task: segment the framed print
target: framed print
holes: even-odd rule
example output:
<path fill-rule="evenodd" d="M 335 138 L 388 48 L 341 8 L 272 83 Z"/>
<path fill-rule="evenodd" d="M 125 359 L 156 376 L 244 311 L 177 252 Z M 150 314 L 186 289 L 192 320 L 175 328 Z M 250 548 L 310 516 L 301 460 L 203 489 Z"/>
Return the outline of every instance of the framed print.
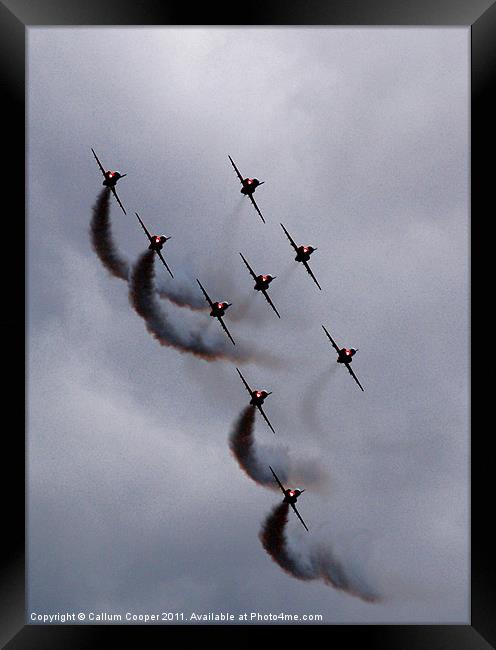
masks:
<path fill-rule="evenodd" d="M 4 407 L 14 424 L 5 449 L 11 473 L 5 488 L 9 536 L 3 563 L 3 644 L 8 648 L 77 648 L 110 643 L 115 635 L 162 640 L 191 633 L 227 635 L 303 626 L 305 635 L 324 628 L 330 640 L 386 648 L 490 648 L 496 638 L 491 612 L 494 594 L 490 556 L 486 546 L 489 475 L 487 437 L 471 433 L 470 419 L 478 400 L 470 390 L 471 354 L 471 249 L 492 183 L 482 159 L 492 141 L 496 9 L 493 2 L 345 3 L 270 4 L 242 16 L 204 7 L 192 18 L 179 4 L 127 3 L 112 7 L 89 3 L 31 3 L 2 2 L 2 52 L 8 131 L 15 136 L 6 156 L 6 190 L 12 205 L 5 220 L 8 249 L 5 335 L 10 395 Z"/>

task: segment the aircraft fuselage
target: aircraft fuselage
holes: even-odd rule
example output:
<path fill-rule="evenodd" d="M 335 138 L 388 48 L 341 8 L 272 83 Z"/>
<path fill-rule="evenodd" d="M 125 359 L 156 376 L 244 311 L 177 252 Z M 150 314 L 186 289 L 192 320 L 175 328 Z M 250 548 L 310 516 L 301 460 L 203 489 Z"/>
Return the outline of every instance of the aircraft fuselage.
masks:
<path fill-rule="evenodd" d="M 240 191 L 242 193 L 246 195 L 250 195 L 254 193 L 255 189 L 261 184 L 259 180 L 257 179 L 256 179 L 247 178 L 242 181 L 243 186 Z"/>
<path fill-rule="evenodd" d="M 297 500 L 301 493 L 301 491 L 296 489 L 297 490 L 292 490 L 288 489 L 286 490 L 285 491 L 285 496 L 283 502 L 285 503 L 292 504 L 296 504 Z"/>
<path fill-rule="evenodd" d="M 109 171 L 105 172 L 105 179 L 102 184 L 107 187 L 115 187 L 117 181 L 125 175 L 126 174 L 122 175 L 117 171 Z"/>
<path fill-rule="evenodd" d="M 297 254 L 295 258 L 296 261 L 300 262 L 307 261 L 307 263 L 310 259 L 311 254 L 313 253 L 315 249 L 313 247 L 309 246 L 300 246 L 297 250 Z"/>
<path fill-rule="evenodd" d="M 351 363 L 353 355 L 356 353 L 356 349 L 350 349 L 342 348 L 344 349 L 340 349 L 337 361 L 339 363 Z"/>
<path fill-rule="evenodd" d="M 256 280 L 254 288 L 255 290 L 260 291 L 268 289 L 269 285 L 274 278 L 272 276 L 268 275 L 261 275 L 256 278 Z"/>
<path fill-rule="evenodd" d="M 215 302 L 217 303 L 213 303 L 213 305 L 212 309 L 210 313 L 210 316 L 215 317 L 220 317 L 225 315 L 225 311 L 232 305 L 226 302 Z"/>
<path fill-rule="evenodd" d="M 157 252 L 162 250 L 163 246 L 167 240 L 168 239 L 164 236 L 153 235 L 151 243 L 150 241 L 149 250 L 153 250 Z"/>
<path fill-rule="evenodd" d="M 261 406 L 264 402 L 265 398 L 268 396 L 268 392 L 264 390 L 258 391 L 258 390 L 252 392 L 252 397 L 250 401 L 250 405 Z"/>

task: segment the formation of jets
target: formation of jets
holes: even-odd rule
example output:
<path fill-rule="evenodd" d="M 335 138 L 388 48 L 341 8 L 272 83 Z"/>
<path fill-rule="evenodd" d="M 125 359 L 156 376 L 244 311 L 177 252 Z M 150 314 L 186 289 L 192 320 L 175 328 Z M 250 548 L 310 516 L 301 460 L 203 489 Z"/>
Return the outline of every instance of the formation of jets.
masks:
<path fill-rule="evenodd" d="M 297 245 L 283 224 L 279 223 L 296 254 L 295 261 L 302 264 L 318 288 L 322 289 L 308 263 L 311 256 L 318 248 L 308 245 Z M 213 301 L 198 279 L 196 280 L 210 308 L 210 316 L 218 319 L 221 326 L 234 346 L 235 342 L 223 320 L 227 309 L 233 305 L 226 301 Z M 269 285 L 277 277 L 268 274 L 262 275 L 257 275 L 241 252 L 242 259 L 254 281 L 254 290 L 261 292 L 275 313 L 280 319 L 280 315 L 268 294 Z M 231 163 L 242 185 L 241 193 L 249 198 L 262 221 L 266 223 L 264 218 L 253 196 L 256 189 L 265 182 L 255 178 L 243 177 L 232 158 L 228 156 Z M 236 369 L 243 383 L 250 396 L 250 404 L 256 406 L 270 429 L 275 434 L 274 429 L 262 407 L 265 400 L 271 393 L 263 389 L 252 389 L 238 368 Z M 151 234 L 137 212 L 135 212 L 137 218 L 149 241 L 149 250 L 155 251 L 172 278 L 174 277 L 162 253 L 163 246 L 171 237 Z M 345 365 L 351 375 L 362 391 L 364 390 L 350 364 L 358 349 L 350 348 L 339 348 L 326 328 L 322 325 L 324 331 L 338 355 L 337 363 Z M 127 175 L 117 171 L 105 170 L 94 150 L 91 150 L 104 177 L 103 185 L 111 190 L 122 211 L 127 214 L 117 194 L 115 186 L 119 180 Z M 307 531 L 307 527 L 296 507 L 297 498 L 306 490 L 284 488 L 272 467 L 269 466 L 274 478 L 284 495 L 283 502 L 289 504 Z"/>

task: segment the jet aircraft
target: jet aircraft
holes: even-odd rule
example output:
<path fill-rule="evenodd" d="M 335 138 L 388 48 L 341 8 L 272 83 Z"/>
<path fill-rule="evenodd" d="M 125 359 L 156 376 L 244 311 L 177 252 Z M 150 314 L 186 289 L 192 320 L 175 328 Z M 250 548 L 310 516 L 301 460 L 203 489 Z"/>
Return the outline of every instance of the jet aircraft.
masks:
<path fill-rule="evenodd" d="M 306 525 L 299 513 L 296 507 L 296 503 L 298 498 L 305 490 L 293 489 L 285 489 L 275 473 L 271 466 L 269 467 L 276 481 L 284 495 L 283 503 L 288 503 L 293 509 L 295 513 L 307 531 L 309 530 Z"/>
<path fill-rule="evenodd" d="M 322 290 L 318 282 L 310 268 L 308 264 L 311 254 L 318 248 L 307 245 L 308 246 L 301 245 L 297 246 L 282 223 L 280 224 L 289 240 L 292 246 L 296 252 L 295 260 L 302 263 L 320 290 Z"/>
<path fill-rule="evenodd" d="M 236 344 L 222 319 L 225 314 L 225 311 L 233 304 L 223 301 L 212 301 L 208 295 L 204 288 L 197 278 L 197 283 L 198 283 L 205 297 L 211 308 L 210 315 L 212 317 L 216 317 L 219 321 L 222 327 L 233 344 L 234 345 Z"/>
<path fill-rule="evenodd" d="M 259 275 L 257 276 L 241 252 L 240 254 L 251 275 L 255 281 L 254 290 L 261 291 L 264 296 L 268 302 L 279 318 L 281 317 L 268 295 L 267 290 L 270 284 L 277 276 L 265 275 Z"/>
<path fill-rule="evenodd" d="M 262 408 L 264 401 L 268 395 L 273 394 L 264 390 L 252 390 L 241 373 L 237 367 L 236 369 L 242 381 L 245 386 L 251 397 L 250 404 L 256 406 L 265 420 L 271 430 L 275 435 L 275 430 L 274 430 L 265 413 Z"/>
<path fill-rule="evenodd" d="M 363 392 L 364 390 L 358 379 L 352 369 L 350 365 L 352 361 L 352 358 L 358 350 L 351 348 L 339 348 L 325 327 L 322 325 L 323 328 L 332 345 L 338 354 L 337 362 L 345 365 L 352 376 Z"/>
<path fill-rule="evenodd" d="M 142 227 L 150 242 L 149 250 L 154 250 L 163 263 L 170 275 L 174 277 L 161 252 L 162 248 L 166 241 L 172 237 L 168 237 L 161 235 L 151 235 L 144 224 L 137 212 L 135 213 Z"/>
<path fill-rule="evenodd" d="M 228 156 L 235 171 L 242 185 L 240 192 L 250 198 L 250 200 L 264 223 L 266 222 L 256 203 L 253 197 L 253 195 L 257 187 L 264 183 L 264 181 L 260 182 L 257 178 L 244 178 L 239 171 L 234 162 L 230 156 Z"/>
<path fill-rule="evenodd" d="M 119 205 L 125 214 L 127 214 L 116 192 L 115 186 L 118 180 L 122 178 L 128 174 L 121 174 L 117 171 L 106 171 L 103 167 L 94 150 L 91 149 L 101 171 L 104 177 L 104 180 L 102 184 L 110 189 L 114 195 Z"/>

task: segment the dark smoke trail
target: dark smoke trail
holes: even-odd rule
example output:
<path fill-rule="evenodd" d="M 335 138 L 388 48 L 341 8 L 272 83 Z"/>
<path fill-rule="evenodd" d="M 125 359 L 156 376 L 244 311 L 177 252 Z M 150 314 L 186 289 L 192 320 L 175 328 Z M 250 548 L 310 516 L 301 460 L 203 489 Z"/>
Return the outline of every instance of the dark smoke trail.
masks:
<path fill-rule="evenodd" d="M 322 580 L 325 584 L 368 602 L 380 602 L 380 597 L 365 586 L 360 584 L 358 579 L 351 577 L 342 564 L 333 556 L 332 551 L 321 546 L 309 549 L 306 561 L 303 557 L 293 555 L 288 548 L 285 530 L 288 519 L 289 504 L 281 503 L 274 508 L 263 523 L 259 535 L 260 540 L 264 548 L 272 559 L 288 574 L 298 579 L 307 581 L 314 580 Z"/>
<path fill-rule="evenodd" d="M 301 579 L 305 579 L 305 575 L 295 575 L 293 563 L 287 551 L 284 533 L 285 527 L 288 521 L 289 504 L 285 503 L 281 503 L 274 507 L 272 511 L 262 525 L 259 537 L 265 550 L 280 567 L 289 574 Z"/>
<path fill-rule="evenodd" d="M 129 276 L 129 265 L 127 261 L 121 258 L 112 238 L 109 214 L 110 192 L 109 188 L 104 188 L 98 196 L 97 200 L 92 209 L 93 213 L 90 225 L 90 233 L 92 246 L 98 257 L 107 270 L 115 277 L 127 281 Z"/>
<path fill-rule="evenodd" d="M 131 272 L 129 287 L 129 298 L 134 309 L 145 321 L 147 329 L 161 345 L 173 347 L 182 352 L 189 352 L 205 360 L 211 361 L 221 359 L 229 359 L 237 361 L 247 361 L 247 358 L 240 349 L 235 351 L 228 351 L 227 345 L 223 341 L 209 344 L 204 340 L 203 333 L 199 331 L 192 333 L 178 330 L 169 319 L 167 314 L 157 302 L 154 281 L 155 276 L 154 261 L 155 255 L 153 251 L 148 250 L 139 257 Z"/>
<path fill-rule="evenodd" d="M 230 449 L 241 469 L 254 481 L 258 484 L 275 490 L 279 490 L 269 469 L 269 465 L 274 468 L 283 484 L 288 481 L 292 474 L 297 474 L 299 479 L 307 486 L 317 488 L 324 484 L 326 477 L 315 461 L 309 460 L 294 463 L 291 459 L 288 450 L 282 447 L 272 447 L 256 445 L 254 435 L 254 427 L 256 407 L 249 404 L 241 413 L 235 423 L 229 438 Z"/>
<path fill-rule="evenodd" d="M 109 188 L 104 188 L 99 195 L 93 209 L 93 215 L 90 225 L 91 244 L 101 262 L 114 277 L 127 281 L 130 273 L 130 264 L 119 252 L 112 236 L 109 212 L 110 200 L 110 192 Z M 167 300 L 180 307 L 187 307 L 193 310 L 206 310 L 208 306 L 202 296 L 197 296 L 195 292 L 180 285 L 177 281 L 169 286 L 159 286 L 155 289 L 160 297 Z"/>
<path fill-rule="evenodd" d="M 250 405 L 243 410 L 238 418 L 230 435 L 229 440 L 230 449 L 242 470 L 255 482 L 270 488 L 279 489 L 275 483 L 268 466 L 268 463 L 264 465 L 258 462 L 253 434 L 256 406 Z M 285 481 L 288 479 L 286 473 L 277 462 L 271 461 L 275 464 L 277 471 L 281 473 L 280 480 Z"/>

